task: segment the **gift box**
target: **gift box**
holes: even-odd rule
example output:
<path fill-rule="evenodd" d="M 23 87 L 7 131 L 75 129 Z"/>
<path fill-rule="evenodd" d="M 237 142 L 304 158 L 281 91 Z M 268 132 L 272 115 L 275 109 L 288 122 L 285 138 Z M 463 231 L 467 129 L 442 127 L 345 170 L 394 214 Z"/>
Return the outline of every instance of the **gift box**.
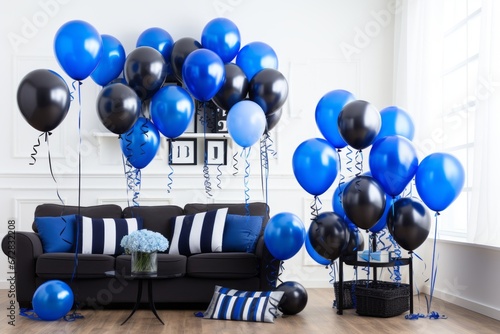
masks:
<path fill-rule="evenodd" d="M 358 251 L 357 256 L 357 260 L 360 261 L 364 262 L 385 263 L 390 262 L 390 258 L 391 252 L 387 251 L 370 251 L 364 250 L 366 251 Z"/>

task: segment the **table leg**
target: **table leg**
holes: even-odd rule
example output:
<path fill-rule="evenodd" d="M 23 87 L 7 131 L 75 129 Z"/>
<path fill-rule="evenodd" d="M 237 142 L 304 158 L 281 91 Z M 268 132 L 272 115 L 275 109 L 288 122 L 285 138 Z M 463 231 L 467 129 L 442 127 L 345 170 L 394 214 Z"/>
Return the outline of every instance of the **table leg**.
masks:
<path fill-rule="evenodd" d="M 409 252 L 409 276 L 410 294 L 410 314 L 413 314 L 414 303 L 413 302 L 413 252 Z"/>
<path fill-rule="evenodd" d="M 142 282 L 140 279 L 138 282 L 138 290 L 136 298 L 136 302 L 132 311 L 127 318 L 123 321 L 121 325 L 125 324 L 132 316 L 136 311 L 138 308 L 139 307 L 142 294 Z"/>
<path fill-rule="evenodd" d="M 343 262 L 342 257 L 340 257 L 339 262 L 339 285 L 338 283 L 339 289 L 338 294 L 339 300 L 337 301 L 337 305 L 338 311 L 337 309 L 337 314 L 342 315 L 343 313 L 343 299 L 344 301 L 343 295 L 344 291 L 343 286 Z"/>
<path fill-rule="evenodd" d="M 150 278 L 148 281 L 148 299 L 150 307 L 150 308 L 158 320 L 164 325 L 164 323 L 161 319 L 157 313 L 153 298 L 153 286 L 152 281 Z"/>

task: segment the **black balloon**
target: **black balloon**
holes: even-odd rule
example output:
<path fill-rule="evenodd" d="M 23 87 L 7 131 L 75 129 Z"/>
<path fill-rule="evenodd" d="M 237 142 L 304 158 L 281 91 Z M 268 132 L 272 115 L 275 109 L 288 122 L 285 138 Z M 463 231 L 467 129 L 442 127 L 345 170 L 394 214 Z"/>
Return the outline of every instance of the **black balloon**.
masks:
<path fill-rule="evenodd" d="M 187 56 L 192 52 L 198 49 L 202 48 L 202 44 L 193 38 L 185 37 L 178 40 L 173 44 L 171 56 L 170 60 L 173 72 L 177 79 L 181 82 L 183 82 L 182 73 L 182 67 Z"/>
<path fill-rule="evenodd" d="M 279 109 L 269 114 L 266 115 L 266 120 L 267 124 L 266 131 L 269 131 L 275 127 L 278 123 L 282 116 L 283 110 L 284 109 Z"/>
<path fill-rule="evenodd" d="M 360 175 L 352 179 L 346 186 L 342 194 L 342 205 L 346 215 L 354 224 L 360 228 L 367 230 L 375 225 L 383 215 L 385 207 L 386 197 L 384 190 L 381 186 L 373 177 L 366 175 Z"/>
<path fill-rule="evenodd" d="M 145 46 L 141 46 L 132 51 L 125 60 L 124 71 L 125 78 L 128 84 L 136 93 L 141 100 L 145 100 L 151 98 L 161 87 L 167 75 L 167 65 L 161 53 L 152 47 Z"/>
<path fill-rule="evenodd" d="M 270 68 L 265 68 L 254 75 L 250 82 L 249 93 L 249 98 L 253 101 L 260 105 L 264 112 L 267 114 L 271 113 L 281 108 L 287 99 L 288 93 L 288 83 L 282 73 L 277 70 Z"/>
<path fill-rule="evenodd" d="M 133 89 L 128 86 L 121 83 L 114 83 L 105 86 L 98 95 L 96 104 L 98 115 L 103 125 L 112 132 L 117 134 L 121 134 L 130 130 L 139 117 L 141 110 L 141 101 Z"/>
<path fill-rule="evenodd" d="M 311 245 L 316 252 L 325 259 L 336 260 L 341 254 L 342 250 L 346 248 L 346 246 L 349 241 L 349 233 L 346 222 L 344 220 L 341 216 L 333 212 L 322 212 L 312 221 L 308 231 L 308 235 Z"/>
<path fill-rule="evenodd" d="M 338 128 L 341 136 L 347 144 L 356 149 L 360 150 L 370 146 L 380 131 L 382 123 L 380 112 L 372 105 L 368 102 L 361 100 L 355 100 L 345 105 L 339 114 L 338 119 Z"/>
<path fill-rule="evenodd" d="M 228 63 L 224 65 L 225 69 L 225 79 L 224 83 L 219 91 L 215 95 L 212 100 L 218 107 L 224 110 L 229 111 L 232 106 L 238 102 L 244 100 L 248 93 L 249 86 L 249 82 L 245 74 L 241 68 L 237 65 L 233 63 Z"/>
<path fill-rule="evenodd" d="M 419 247 L 428 237 L 431 225 L 431 217 L 426 207 L 419 200 L 410 198 L 401 198 L 394 202 L 387 215 L 387 227 L 394 240 L 403 248 L 409 251 L 412 251 Z"/>
<path fill-rule="evenodd" d="M 25 120 L 34 128 L 43 132 L 48 132 L 54 129 L 63 121 L 67 114 L 69 109 L 71 100 L 68 86 L 61 76 L 55 72 L 45 69 L 37 69 L 27 74 L 20 82 L 17 93 L 17 100 L 18 106 Z"/>
<path fill-rule="evenodd" d="M 347 245 L 343 251 L 342 251 L 341 255 L 346 256 L 356 256 L 358 251 L 363 251 L 365 246 L 364 239 L 362 232 L 358 230 L 355 226 L 350 226 L 353 224 L 348 225 L 349 235 L 349 241 Z"/>
<path fill-rule="evenodd" d="M 279 285 L 276 289 L 276 291 L 283 291 L 284 293 L 278 305 L 278 309 L 286 315 L 294 315 L 299 313 L 306 307 L 308 299 L 308 295 L 306 290 L 300 283 L 293 281 L 287 281 Z"/>

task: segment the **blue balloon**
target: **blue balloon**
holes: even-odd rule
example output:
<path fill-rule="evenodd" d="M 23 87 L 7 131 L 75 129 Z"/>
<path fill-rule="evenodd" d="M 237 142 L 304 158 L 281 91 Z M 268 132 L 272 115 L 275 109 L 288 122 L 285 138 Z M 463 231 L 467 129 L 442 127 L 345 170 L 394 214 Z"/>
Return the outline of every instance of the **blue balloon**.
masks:
<path fill-rule="evenodd" d="M 319 138 L 313 138 L 302 142 L 296 149 L 293 155 L 292 162 L 293 170 L 295 177 L 304 190 L 314 196 L 318 196 L 324 193 L 333 183 L 338 173 L 340 167 L 338 153 L 325 139 Z"/>
<path fill-rule="evenodd" d="M 447 208 L 459 195 L 463 188 L 465 180 L 465 172 L 463 167 L 459 160 L 451 154 L 445 153 L 433 153 L 424 158 L 418 167 L 415 178 L 415 182 L 418 193 L 423 202 L 432 210 L 438 212 Z"/>
<path fill-rule="evenodd" d="M 102 35 L 103 52 L 100 61 L 95 69 L 90 76 L 94 82 L 102 86 L 105 86 L 117 78 L 123 70 L 126 57 L 124 48 L 118 39 L 110 35 Z"/>
<path fill-rule="evenodd" d="M 305 241 L 306 233 L 304 226 L 300 218 L 292 213 L 284 212 L 277 214 L 270 219 L 267 224 L 264 231 L 264 240 L 267 248 L 274 257 L 279 260 L 286 260 L 294 256 L 301 248 Z"/>
<path fill-rule="evenodd" d="M 142 169 L 148 165 L 156 155 L 159 147 L 160 139 L 160 135 L 155 125 L 145 117 L 139 117 L 133 127 L 127 132 L 120 136 L 120 144 L 123 155 L 125 156 L 132 166 L 138 169 Z"/>
<path fill-rule="evenodd" d="M 205 48 L 214 51 L 221 58 L 224 63 L 228 63 L 234 59 L 239 51 L 241 43 L 241 39 L 239 30 L 235 23 L 226 18 L 215 18 L 206 24 L 202 32 L 201 44 Z"/>
<path fill-rule="evenodd" d="M 72 308 L 74 301 L 74 295 L 72 290 L 67 283 L 59 280 L 50 280 L 40 285 L 35 292 L 32 299 L 33 312 L 42 320 L 51 321 L 57 320 L 65 316 Z"/>
<path fill-rule="evenodd" d="M 103 49 L 102 41 L 102 37 L 94 27 L 85 21 L 78 20 L 74 20 L 66 23 L 59 28 L 55 36 L 55 40 L 54 45 L 56 57 L 59 63 L 66 73 L 72 78 L 79 81 L 88 77 L 95 69 L 100 61 Z"/>
<path fill-rule="evenodd" d="M 345 182 L 341 184 L 336 188 L 332 197 L 332 203 L 333 211 L 345 219 L 346 219 L 345 211 L 344 210 L 342 204 L 342 193 L 347 185 L 349 183 Z"/>
<path fill-rule="evenodd" d="M 417 171 L 418 167 L 418 162 L 417 153 L 415 148 L 411 141 L 404 137 L 395 135 L 384 137 L 375 142 L 372 147 L 370 152 L 369 161 L 370 168 L 372 175 L 380 184 L 386 193 L 392 196 L 396 196 L 400 194 L 412 179 Z"/>
<path fill-rule="evenodd" d="M 168 85 L 163 87 L 155 94 L 151 100 L 151 115 L 152 121 L 163 135 L 168 138 L 176 138 L 185 132 L 194 116 L 195 112 L 194 104 L 193 100 L 189 94 L 184 88 L 174 85 Z"/>
<path fill-rule="evenodd" d="M 313 247 L 309 238 L 309 237 L 308 233 L 305 238 L 305 244 L 306 250 L 311 258 L 317 262 L 319 264 L 324 265 L 328 265 L 332 262 L 328 259 L 327 259 L 320 255 L 318 253 Z"/>
<path fill-rule="evenodd" d="M 252 146 L 260 139 L 264 132 L 267 123 L 265 114 L 261 107 L 255 102 L 248 100 L 243 100 L 233 105 L 228 113 L 226 125 L 229 133 L 235 142 L 240 146 L 244 148 Z"/>
<path fill-rule="evenodd" d="M 352 93 L 344 90 L 334 90 L 327 93 L 321 98 L 316 107 L 315 114 L 315 120 L 318 127 L 324 137 L 336 148 L 342 148 L 348 145 L 347 144 L 339 133 L 338 126 L 338 117 L 343 108 L 346 104 L 355 100 L 355 98 Z"/>
<path fill-rule="evenodd" d="M 379 220 L 373 227 L 369 228 L 369 232 L 370 231 L 374 233 L 377 233 L 383 230 L 387 225 L 387 216 L 391 207 L 397 199 L 401 198 L 401 196 L 396 196 L 391 199 L 386 193 L 386 199 L 384 212 L 382 216 Z"/>
<path fill-rule="evenodd" d="M 186 58 L 182 67 L 182 77 L 188 91 L 198 100 L 205 102 L 213 98 L 223 85 L 225 78 L 225 69 L 224 64 L 219 56 L 213 51 L 206 49 L 199 49 L 190 53 Z"/>
<path fill-rule="evenodd" d="M 278 69 L 278 60 L 277 56 L 275 52 L 268 44 L 261 42 L 251 42 L 243 47 L 238 53 L 236 59 L 236 64 L 242 69 L 249 81 L 253 78 L 253 76 L 261 70 L 265 68 Z"/>
<path fill-rule="evenodd" d="M 400 108 L 395 106 L 391 106 L 383 109 L 380 112 L 382 123 L 381 128 L 379 132 L 374 141 L 375 141 L 386 136 L 399 135 L 411 140 L 409 141 L 413 140 L 414 134 L 414 126 L 413 121 L 411 117 L 407 112 Z"/>
<path fill-rule="evenodd" d="M 140 34 L 136 43 L 136 47 L 147 46 L 151 47 L 155 49 L 161 53 L 164 59 L 167 66 L 167 73 L 172 73 L 172 69 L 170 63 L 171 57 L 174 41 L 171 35 L 165 30 L 161 28 L 157 27 L 153 27 L 147 29 Z"/>

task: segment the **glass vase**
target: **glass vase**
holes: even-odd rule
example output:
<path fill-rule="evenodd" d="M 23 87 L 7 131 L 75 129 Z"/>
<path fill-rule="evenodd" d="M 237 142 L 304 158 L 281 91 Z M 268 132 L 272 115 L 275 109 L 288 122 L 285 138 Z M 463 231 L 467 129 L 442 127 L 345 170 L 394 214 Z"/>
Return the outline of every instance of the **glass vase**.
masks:
<path fill-rule="evenodd" d="M 157 252 L 132 252 L 131 257 L 131 272 L 132 276 L 138 276 L 157 275 Z"/>

